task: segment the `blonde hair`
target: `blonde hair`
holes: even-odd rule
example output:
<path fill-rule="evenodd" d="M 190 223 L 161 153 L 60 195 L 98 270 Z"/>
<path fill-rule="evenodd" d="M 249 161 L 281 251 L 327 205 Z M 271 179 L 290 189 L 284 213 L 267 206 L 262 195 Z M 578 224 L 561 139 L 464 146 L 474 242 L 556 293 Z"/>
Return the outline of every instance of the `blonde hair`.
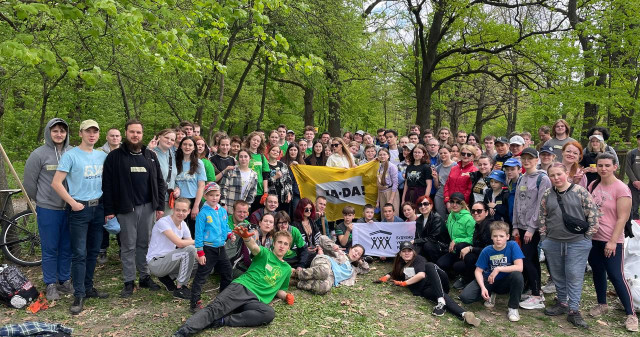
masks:
<path fill-rule="evenodd" d="M 341 151 L 340 155 L 345 156 L 346 156 L 350 168 L 356 167 L 355 166 L 353 158 L 353 157 L 346 144 L 342 138 L 338 137 L 334 137 L 331 142 L 337 142 L 341 144 Z"/>

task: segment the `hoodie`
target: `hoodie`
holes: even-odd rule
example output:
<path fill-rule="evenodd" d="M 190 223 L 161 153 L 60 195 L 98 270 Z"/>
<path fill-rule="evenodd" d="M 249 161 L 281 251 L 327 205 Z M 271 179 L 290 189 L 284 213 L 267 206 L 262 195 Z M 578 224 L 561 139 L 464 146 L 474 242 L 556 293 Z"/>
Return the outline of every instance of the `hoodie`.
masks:
<path fill-rule="evenodd" d="M 539 228 L 537 222 L 539 215 L 540 204 L 545 191 L 552 187 L 549 177 L 542 171 L 536 171 L 535 173 L 522 175 L 518 180 L 515 190 L 515 194 L 513 212 L 513 228 L 522 229 L 532 234 Z"/>
<path fill-rule="evenodd" d="M 65 203 L 50 185 L 57 169 L 58 163 L 63 154 L 72 148 L 69 144 L 69 131 L 60 152 L 55 145 L 51 137 L 51 127 L 55 124 L 64 124 L 68 128 L 68 124 L 62 118 L 53 118 L 47 124 L 44 130 L 44 136 L 45 144 L 39 147 L 31 153 L 25 164 L 23 184 L 29 197 L 36 201 L 37 206 L 48 209 L 59 210 L 64 210 Z"/>
<path fill-rule="evenodd" d="M 464 242 L 472 245 L 473 236 L 475 229 L 475 221 L 468 210 L 463 209 L 459 212 L 450 212 L 446 225 L 451 240 L 457 243 L 455 244 Z"/>

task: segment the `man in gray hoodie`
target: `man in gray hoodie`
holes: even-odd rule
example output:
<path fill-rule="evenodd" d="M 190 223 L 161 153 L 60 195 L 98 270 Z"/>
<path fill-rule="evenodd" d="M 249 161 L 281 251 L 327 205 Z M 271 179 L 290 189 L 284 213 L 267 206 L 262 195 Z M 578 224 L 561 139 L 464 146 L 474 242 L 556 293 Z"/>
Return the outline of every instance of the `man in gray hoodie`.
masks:
<path fill-rule="evenodd" d="M 63 119 L 55 118 L 48 122 L 44 132 L 45 144 L 33 151 L 26 162 L 24 172 L 24 186 L 29 197 L 36 202 L 37 221 L 41 240 L 43 281 L 46 285 L 46 299 L 51 300 L 60 300 L 60 292 L 72 294 L 74 290 L 70 280 L 71 274 L 71 257 L 70 234 L 66 213 L 64 209 L 66 204 L 52 188 L 51 183 L 62 154 L 71 148 L 69 144 L 68 125 Z"/>

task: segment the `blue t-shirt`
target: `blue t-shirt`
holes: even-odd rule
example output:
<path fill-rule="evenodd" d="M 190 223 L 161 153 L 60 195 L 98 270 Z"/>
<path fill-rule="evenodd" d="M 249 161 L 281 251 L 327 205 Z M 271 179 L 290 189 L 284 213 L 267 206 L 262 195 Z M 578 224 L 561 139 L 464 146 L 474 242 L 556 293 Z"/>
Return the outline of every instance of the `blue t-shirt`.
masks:
<path fill-rule="evenodd" d="M 485 278 L 490 275 L 494 268 L 504 266 L 509 266 L 514 264 L 513 262 L 518 259 L 524 259 L 524 255 L 518 245 L 515 241 L 507 241 L 506 247 L 500 251 L 496 251 L 492 245 L 485 247 L 482 251 L 476 263 L 476 267 L 483 269 L 483 275 Z M 507 273 L 501 272 L 496 276 L 495 280 L 498 280 L 506 276 Z"/>
<path fill-rule="evenodd" d="M 334 286 L 338 286 L 339 283 L 350 278 L 353 273 L 353 269 L 351 264 L 349 260 L 346 261 L 342 264 L 340 264 L 332 258 L 328 257 L 331 263 L 331 268 L 334 275 Z"/>
<path fill-rule="evenodd" d="M 100 198 L 102 195 L 102 182 L 103 164 L 107 156 L 103 151 L 93 150 L 90 152 L 83 151 L 78 146 L 63 154 L 58 165 L 57 171 L 67 172 L 66 180 L 68 185 L 68 192 L 73 199 L 83 201 L 87 201 Z"/>
<path fill-rule="evenodd" d="M 182 166 L 182 172 L 176 176 L 175 183 L 176 181 L 176 185 L 180 190 L 180 197 L 189 198 L 195 198 L 197 193 L 198 185 L 198 181 L 206 182 L 207 179 L 205 169 L 202 160 L 198 159 L 198 168 L 193 176 L 189 174 L 190 166 L 190 162 L 183 161 Z"/>

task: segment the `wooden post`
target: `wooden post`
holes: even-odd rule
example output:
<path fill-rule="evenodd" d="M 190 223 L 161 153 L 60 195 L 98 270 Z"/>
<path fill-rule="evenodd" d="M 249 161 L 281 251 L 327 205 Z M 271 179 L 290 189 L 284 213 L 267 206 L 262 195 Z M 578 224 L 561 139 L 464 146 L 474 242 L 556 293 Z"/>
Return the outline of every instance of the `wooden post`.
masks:
<path fill-rule="evenodd" d="M 27 200 L 27 204 L 29 208 L 33 213 L 35 215 L 36 215 L 36 211 L 34 206 L 31 201 L 21 181 L 5 151 L 1 143 L 0 144 L 0 152 L 1 154 L 8 166 L 10 171 L 11 172 Z"/>

